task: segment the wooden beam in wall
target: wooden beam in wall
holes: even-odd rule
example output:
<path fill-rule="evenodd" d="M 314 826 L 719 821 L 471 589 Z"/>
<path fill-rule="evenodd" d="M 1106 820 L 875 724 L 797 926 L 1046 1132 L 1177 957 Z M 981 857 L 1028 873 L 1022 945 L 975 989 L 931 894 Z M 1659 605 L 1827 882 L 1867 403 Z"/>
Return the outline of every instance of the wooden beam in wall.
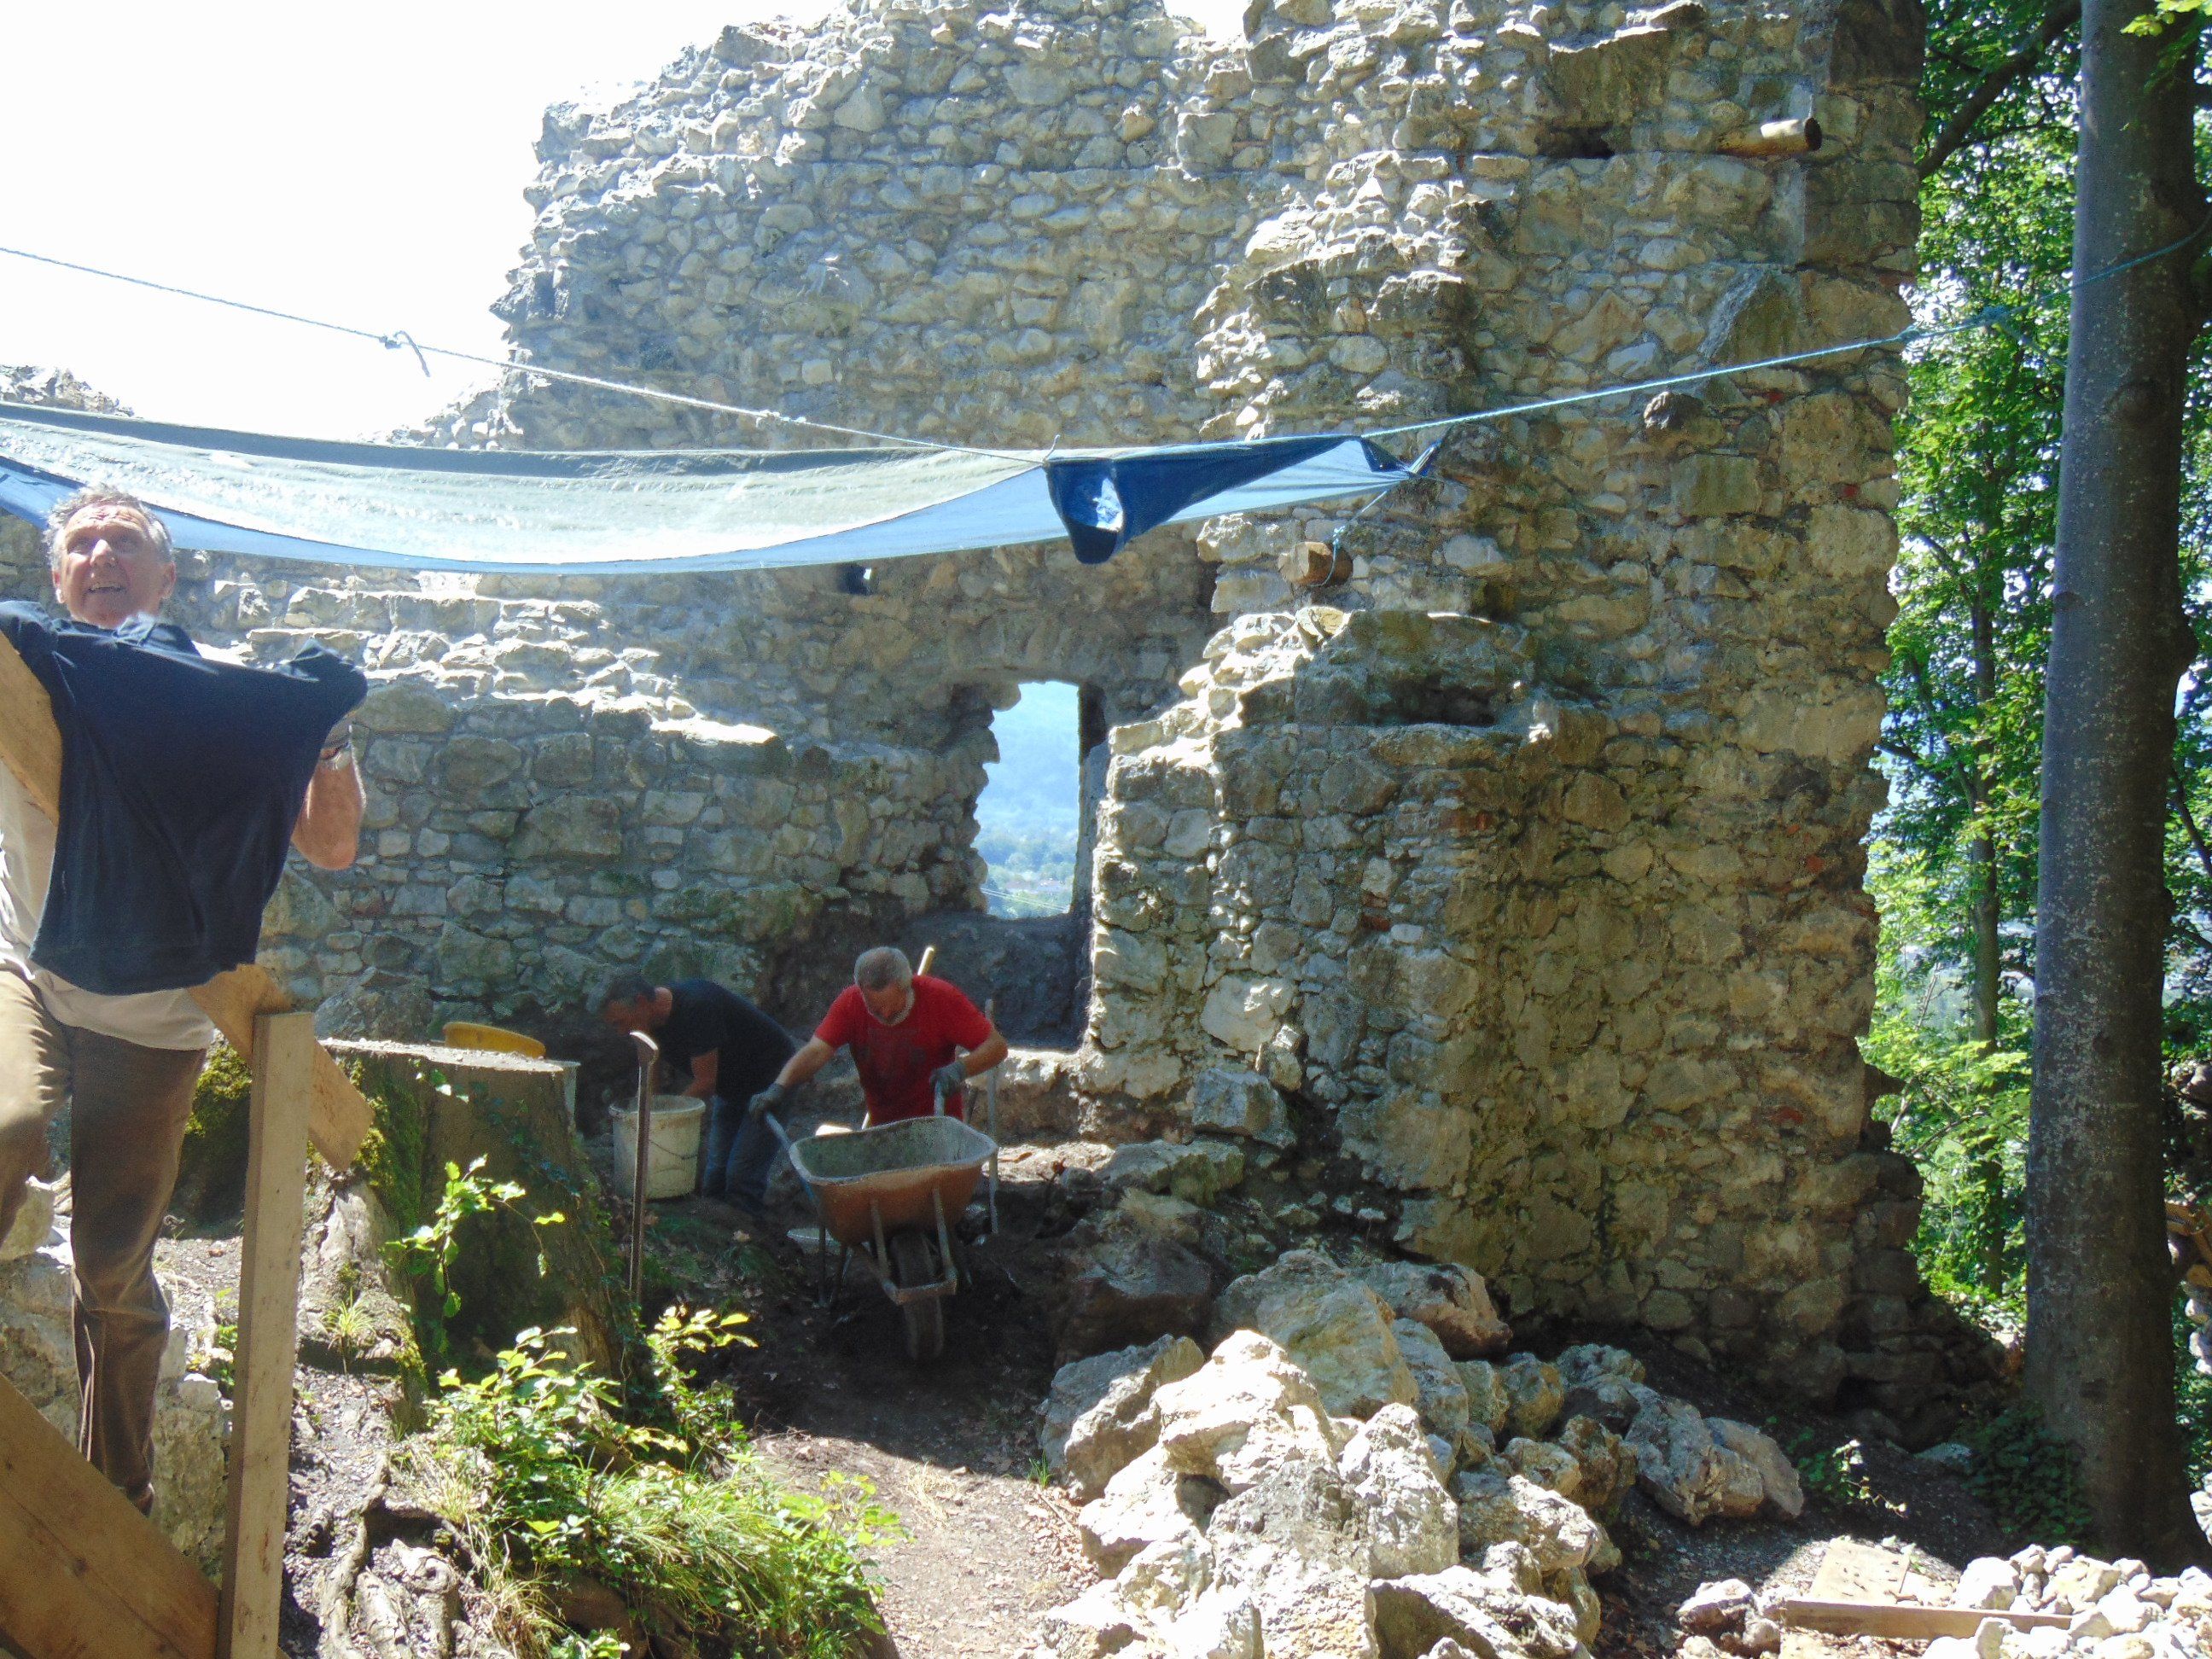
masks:
<path fill-rule="evenodd" d="M 26 1659 L 215 1659 L 218 1599 L 216 1587 L 5 1379 L 0 1377 L 0 1643 Z"/>
<path fill-rule="evenodd" d="M 40 809 L 58 818 L 64 744 L 44 688 L 8 639 L 0 635 L 0 759 Z M 316 1049 L 307 1133 L 326 1163 L 337 1170 L 350 1165 L 372 1122 L 369 1105 L 327 1054 Z M 290 999 L 258 964 L 248 964 L 218 975 L 191 993 L 219 1031 L 250 1065 L 253 1060 L 256 1016 L 289 1010 Z"/>
<path fill-rule="evenodd" d="M 242 1239 L 233 1430 L 228 1461 L 228 1518 L 217 1659 L 276 1659 L 283 1588 L 301 1240 L 307 1115 L 317 1047 L 311 1012 L 262 1013 L 254 1023 L 245 1223 Z"/>

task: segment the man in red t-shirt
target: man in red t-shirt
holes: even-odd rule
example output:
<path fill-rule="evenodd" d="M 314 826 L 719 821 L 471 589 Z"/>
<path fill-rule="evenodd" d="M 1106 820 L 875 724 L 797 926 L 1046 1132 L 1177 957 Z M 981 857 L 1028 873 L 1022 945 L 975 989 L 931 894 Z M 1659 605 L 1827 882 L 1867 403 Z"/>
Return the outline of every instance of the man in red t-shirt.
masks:
<path fill-rule="evenodd" d="M 904 953 L 887 945 L 864 951 L 856 963 L 854 985 L 840 994 L 811 1039 L 784 1065 L 774 1083 L 753 1097 L 750 1107 L 755 1116 L 778 1105 L 791 1089 L 810 1079 L 843 1047 L 851 1050 L 867 1103 L 866 1123 L 875 1125 L 932 1115 L 936 1097 L 945 1094 L 949 1115 L 964 1115 L 964 1083 L 1004 1059 L 1009 1046 L 986 1016 L 952 984 L 930 975 L 915 976 Z"/>

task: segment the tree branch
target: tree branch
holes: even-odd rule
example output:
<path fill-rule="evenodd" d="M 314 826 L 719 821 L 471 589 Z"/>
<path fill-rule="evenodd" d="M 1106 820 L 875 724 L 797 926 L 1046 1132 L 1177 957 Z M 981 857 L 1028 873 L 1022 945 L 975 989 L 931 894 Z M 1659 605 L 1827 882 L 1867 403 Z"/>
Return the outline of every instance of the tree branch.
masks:
<path fill-rule="evenodd" d="M 1931 141 L 1918 165 L 1918 176 L 1923 180 L 1934 175 L 1956 152 L 1966 145 L 1978 120 L 2007 89 L 2034 68 L 2049 47 L 2080 21 L 2081 0 L 2054 0 L 2041 21 L 2002 63 L 1985 73 Z"/>
<path fill-rule="evenodd" d="M 2177 766 L 2172 775 L 2174 805 L 2188 836 L 2208 877 L 2212 878 L 2212 853 L 2189 805 L 2185 790 L 2183 779 Z"/>

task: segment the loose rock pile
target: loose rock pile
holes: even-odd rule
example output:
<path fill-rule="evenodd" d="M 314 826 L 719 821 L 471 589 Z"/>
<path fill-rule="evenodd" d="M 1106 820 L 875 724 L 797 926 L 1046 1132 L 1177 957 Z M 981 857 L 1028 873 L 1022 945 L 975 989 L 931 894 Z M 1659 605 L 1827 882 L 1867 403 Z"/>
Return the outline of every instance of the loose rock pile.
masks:
<path fill-rule="evenodd" d="M 2009 1558 L 1980 1558 L 1967 1565 L 1954 1598 L 1954 1606 L 2002 1611 L 2028 1611 L 2071 1615 L 2069 1626 L 2021 1632 L 1994 1620 L 1985 1621 L 1973 1638 L 1939 1639 L 1926 1650 L 1929 1659 L 2044 1659 L 2063 1653 L 2094 1654 L 2100 1659 L 2154 1659 L 2203 1653 L 2212 1643 L 2212 1576 L 2193 1566 L 2177 1577 L 2154 1577 L 2139 1560 L 2102 1561 L 2063 1547 L 2029 1547 Z"/>
<path fill-rule="evenodd" d="M 2212 1576 L 2193 1566 L 2176 1577 L 2154 1577 L 2140 1560 L 2106 1562 L 2078 1553 L 2070 1547 L 2030 1546 L 2009 1558 L 1978 1558 L 1965 1568 L 1952 1599 L 1953 1607 L 1999 1613 L 2056 1613 L 2068 1617 L 2068 1624 L 2018 1630 L 2000 1618 L 1985 1619 L 1972 1638 L 1940 1638 L 1926 1646 L 1925 1659 L 2053 1659 L 2063 1654 L 2094 1655 L 2099 1659 L 2177 1659 L 2205 1652 L 2212 1640 Z M 1782 1633 L 1764 1599 L 1741 1579 L 1704 1583 L 1680 1608 L 1676 1619 L 1687 1637 L 1680 1650 L 1684 1659 L 1716 1659 L 1722 1654 L 1752 1656 L 1777 1650 Z"/>
<path fill-rule="evenodd" d="M 1622 1350 L 1587 1344 L 1547 1362 L 1528 1353 L 1498 1354 L 1510 1339 L 1480 1278 L 1467 1269 L 1386 1263 L 1354 1275 L 1316 1252 L 1298 1251 L 1229 1285 L 1216 1304 L 1211 1354 L 1184 1335 L 1083 1359 L 1061 1369 L 1045 1407 L 1040 1441 L 1051 1468 L 1087 1501 L 1078 1520 L 1086 1554 L 1106 1578 L 1046 1617 L 1035 1659 L 1187 1655 L 1231 1659 L 1324 1655 L 1376 1659 L 1446 1659 L 1461 1653 L 1571 1658 L 1597 1634 L 1601 1606 L 1589 1579 L 1620 1563 L 1605 1525 L 1633 1486 L 1692 1525 L 1711 1516 L 1801 1512 L 1804 1498 L 1788 1461 L 1771 1439 L 1746 1425 L 1710 1419 L 1644 1385 L 1642 1364 Z"/>

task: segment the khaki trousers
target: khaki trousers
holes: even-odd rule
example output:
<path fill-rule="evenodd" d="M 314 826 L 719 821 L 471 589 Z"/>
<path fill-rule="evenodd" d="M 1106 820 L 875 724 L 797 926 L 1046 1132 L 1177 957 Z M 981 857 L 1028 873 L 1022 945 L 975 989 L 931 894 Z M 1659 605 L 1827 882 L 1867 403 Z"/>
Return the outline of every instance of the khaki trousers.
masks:
<path fill-rule="evenodd" d="M 46 1169 L 48 1127 L 66 1097 L 70 1106 L 74 1334 L 81 1396 L 79 1449 L 143 1510 L 151 1508 L 153 1401 L 168 1329 L 168 1308 L 153 1271 L 153 1248 L 177 1177 L 182 1139 L 204 1051 L 151 1048 L 57 1022 L 21 975 L 0 967 L 0 1237 L 4 1237 L 21 1203 L 25 1179 Z"/>

